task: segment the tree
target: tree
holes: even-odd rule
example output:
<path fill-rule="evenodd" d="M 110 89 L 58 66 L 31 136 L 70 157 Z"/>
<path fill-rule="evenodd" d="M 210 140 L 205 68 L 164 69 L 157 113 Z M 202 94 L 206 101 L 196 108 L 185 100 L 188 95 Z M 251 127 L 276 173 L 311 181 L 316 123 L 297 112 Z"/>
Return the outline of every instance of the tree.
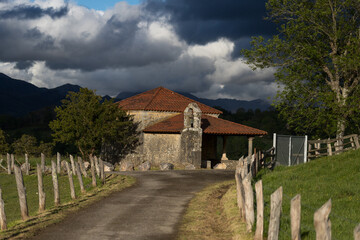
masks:
<path fill-rule="evenodd" d="M 279 34 L 266 41 L 263 37 L 254 37 L 251 43 L 251 49 L 242 51 L 248 62 L 254 68 L 267 68 L 271 67 L 276 70 L 275 77 L 280 89 L 275 99 L 274 104 L 282 116 L 287 119 L 288 125 L 298 133 L 307 133 L 311 132 L 319 137 L 336 135 L 340 139 L 345 133 L 349 121 L 359 122 L 359 106 L 360 89 L 359 85 L 360 69 L 360 1 L 356 0 L 268 0 L 266 5 L 269 15 L 269 19 L 280 25 Z"/>
<path fill-rule="evenodd" d="M 18 154 L 33 154 L 37 153 L 38 148 L 37 146 L 37 142 L 36 137 L 24 134 L 21 137 L 14 142 L 12 143 L 12 147 L 15 153 Z"/>
<path fill-rule="evenodd" d="M 85 158 L 90 154 L 99 153 L 102 147 L 107 146 L 108 152 L 110 148 L 117 153 L 117 157 L 121 156 L 130 152 L 138 145 L 138 139 L 137 124 L 134 123 L 132 117 L 122 110 L 111 101 L 106 100 L 102 102 L 102 98 L 96 95 L 94 91 L 82 87 L 78 93 L 70 92 L 62 102 L 61 106 L 55 108 L 56 115 L 56 119 L 48 124 L 54 133 L 52 135 L 54 138 L 55 142 L 67 143 L 74 144 Z M 114 154 L 104 154 L 104 160 L 114 162 Z"/>
<path fill-rule="evenodd" d="M 1 128 L 0 131 L 0 154 L 4 154 L 8 152 L 9 150 L 9 146 L 6 140 L 4 131 Z"/>

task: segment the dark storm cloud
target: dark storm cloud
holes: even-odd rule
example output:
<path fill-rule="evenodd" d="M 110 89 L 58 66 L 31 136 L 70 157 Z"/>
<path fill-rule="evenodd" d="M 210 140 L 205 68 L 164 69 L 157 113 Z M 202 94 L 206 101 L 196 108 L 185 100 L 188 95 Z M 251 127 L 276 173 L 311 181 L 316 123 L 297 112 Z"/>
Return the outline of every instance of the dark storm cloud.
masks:
<path fill-rule="evenodd" d="M 28 28 L 21 24 L 14 24 L 18 19 L 10 20 L 0 20 L 0 41 L 1 43 L 0 60 L 5 62 L 44 61 L 46 65 L 53 70 L 66 69 L 79 69 L 85 71 L 91 71 L 104 68 L 131 67 L 143 66 L 149 64 L 173 61 L 181 54 L 181 46 L 175 46 L 172 42 L 167 39 L 154 41 L 149 38 L 147 30 L 139 28 L 139 24 L 146 17 L 131 18 L 127 20 L 121 19 L 120 21 L 118 16 L 115 12 L 106 22 L 96 34 L 87 39 L 90 33 L 84 32 L 81 33 L 82 29 L 78 29 L 83 37 L 69 37 L 62 39 L 56 39 L 45 32 L 41 32 L 38 27 Z M 64 36 L 69 35 L 64 28 Z"/>
<path fill-rule="evenodd" d="M 54 9 L 53 7 L 47 8 L 44 9 L 37 5 L 19 5 L 11 9 L 5 10 L 0 11 L 0 19 L 20 19 L 22 20 L 37 19 L 47 15 L 48 16 L 54 19 L 66 16 L 69 10 L 67 5 L 62 7 L 58 9 Z"/>
<path fill-rule="evenodd" d="M 17 62 L 15 66 L 15 68 L 19 69 L 20 70 L 24 70 L 29 68 L 33 66 L 34 65 L 34 61 L 19 61 L 21 62 Z"/>
<path fill-rule="evenodd" d="M 216 40 L 220 37 L 226 37 L 233 40 L 256 35 L 272 35 L 275 31 L 274 25 L 268 21 L 263 20 L 266 15 L 265 4 L 265 0 L 197 0 L 149 0 L 146 4 L 147 10 L 158 15 L 169 14 L 178 34 L 189 43 L 198 43 L 202 44 L 207 42 Z"/>
<path fill-rule="evenodd" d="M 61 41 L 61 46 L 64 51 L 58 52 L 57 56 L 52 56 L 46 61 L 46 65 L 52 69 L 80 69 L 86 71 L 91 71 L 104 68 L 129 67 L 137 67 L 149 64 L 166 62 L 175 60 L 181 52 L 181 47 L 173 46 L 171 42 L 151 41 L 145 36 L 141 32 L 138 27 L 140 19 L 128 21 L 119 21 L 114 15 L 106 23 L 94 39 L 86 43 L 82 39 L 72 40 L 65 40 Z"/>
<path fill-rule="evenodd" d="M 52 87 L 68 82 L 98 90 L 100 94 L 116 95 L 122 91 L 143 91 L 160 86 L 164 86 L 172 90 L 206 94 L 201 97 L 231 96 L 237 98 L 250 99 L 267 96 L 273 93 L 272 74 L 254 74 L 239 58 L 240 49 L 248 48 L 251 35 L 270 35 L 274 30 L 262 19 L 265 15 L 264 0 L 245 1 L 237 0 L 150 0 L 139 5 L 130 5 L 125 2 L 119 2 L 111 9 L 101 12 L 79 6 L 71 2 L 62 8 L 57 5 L 49 5 L 46 1 L 33 2 L 29 0 L 28 5 L 7 4 L 0 12 L 0 62 L 11 63 L 0 66 L 0 68 L 26 75 L 35 83 L 43 86 Z"/>

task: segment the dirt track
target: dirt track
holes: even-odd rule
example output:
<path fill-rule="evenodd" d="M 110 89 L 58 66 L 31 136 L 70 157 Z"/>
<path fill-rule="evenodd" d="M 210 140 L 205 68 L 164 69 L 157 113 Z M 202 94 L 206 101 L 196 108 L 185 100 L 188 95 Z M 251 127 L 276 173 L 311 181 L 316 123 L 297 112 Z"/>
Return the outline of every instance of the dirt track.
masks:
<path fill-rule="evenodd" d="M 74 214 L 69 216 L 60 223 L 47 228 L 33 239 L 82 239 L 86 240 L 95 239 L 175 239 L 177 227 L 179 223 L 188 203 L 195 193 L 199 191 L 209 184 L 232 179 L 234 175 L 234 171 L 220 170 L 199 170 L 197 171 L 170 171 L 130 172 L 121 174 L 133 176 L 137 178 L 137 183 L 133 186 L 120 192 L 115 193 L 95 204 Z"/>

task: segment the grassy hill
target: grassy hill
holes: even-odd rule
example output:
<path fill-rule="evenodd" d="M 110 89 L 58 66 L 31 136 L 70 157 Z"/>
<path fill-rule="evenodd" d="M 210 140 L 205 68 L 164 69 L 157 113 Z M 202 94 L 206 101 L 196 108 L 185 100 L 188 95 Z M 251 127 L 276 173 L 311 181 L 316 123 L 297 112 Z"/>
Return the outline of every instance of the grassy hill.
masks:
<path fill-rule="evenodd" d="M 262 172 L 257 178 L 263 180 L 265 208 L 265 228 L 264 233 L 267 234 L 270 208 L 270 196 L 278 187 L 283 186 L 283 202 L 280 233 L 279 239 L 288 239 L 291 237 L 290 226 L 290 200 L 297 194 L 301 194 L 301 203 L 302 207 L 301 220 L 301 231 L 302 239 L 315 239 L 315 232 L 313 222 L 313 213 L 324 204 L 328 199 L 332 198 L 332 208 L 330 216 L 333 239 L 353 239 L 353 231 L 356 225 L 360 223 L 360 150 L 346 152 L 336 156 L 321 158 L 308 163 L 292 167 L 278 167 L 271 173 Z"/>

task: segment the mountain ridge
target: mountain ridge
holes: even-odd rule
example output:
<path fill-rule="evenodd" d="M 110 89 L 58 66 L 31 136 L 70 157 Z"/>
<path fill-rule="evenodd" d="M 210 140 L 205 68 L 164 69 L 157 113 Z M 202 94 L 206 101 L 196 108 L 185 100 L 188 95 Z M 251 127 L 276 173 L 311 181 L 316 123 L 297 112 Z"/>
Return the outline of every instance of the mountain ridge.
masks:
<path fill-rule="evenodd" d="M 60 105 L 61 100 L 65 98 L 68 92 L 79 92 L 81 87 L 81 86 L 68 83 L 51 89 L 38 87 L 28 82 L 21 80 L 12 78 L 0 72 L 0 115 L 22 116 L 34 111 L 49 107 L 54 107 Z M 183 92 L 177 92 L 180 94 L 212 107 L 220 107 L 231 112 L 236 112 L 239 108 L 243 108 L 245 110 L 254 109 L 259 109 L 262 111 L 270 109 L 270 104 L 263 100 L 259 99 L 251 101 L 221 98 L 219 99 L 213 99 L 199 98 L 189 93 Z M 133 96 L 142 92 L 121 92 L 116 96 L 114 100 L 117 101 Z M 110 99 L 110 96 L 104 96 L 103 99 Z"/>
<path fill-rule="evenodd" d="M 4 115 L 21 116 L 25 115 L 33 111 L 36 111 L 48 107 L 52 107 L 60 105 L 61 100 L 65 98 L 66 94 L 70 91 L 78 92 L 81 87 L 77 85 L 67 84 L 54 88 L 49 89 L 45 88 L 40 88 L 32 84 L 22 80 L 14 79 L 0 72 L 0 115 Z"/>
<path fill-rule="evenodd" d="M 180 92 L 174 91 L 189 98 L 207 105 L 213 107 L 220 107 L 224 109 L 233 113 L 235 113 L 239 108 L 243 108 L 246 111 L 250 109 L 254 110 L 259 109 L 262 111 L 268 110 L 272 107 L 271 106 L 268 102 L 261 99 L 257 99 L 250 101 L 245 100 L 229 99 L 225 98 L 213 99 L 200 98 L 190 93 L 182 92 L 178 91 Z M 120 92 L 115 98 L 116 101 L 119 101 L 129 97 L 131 97 L 141 93 L 142 92 Z"/>

